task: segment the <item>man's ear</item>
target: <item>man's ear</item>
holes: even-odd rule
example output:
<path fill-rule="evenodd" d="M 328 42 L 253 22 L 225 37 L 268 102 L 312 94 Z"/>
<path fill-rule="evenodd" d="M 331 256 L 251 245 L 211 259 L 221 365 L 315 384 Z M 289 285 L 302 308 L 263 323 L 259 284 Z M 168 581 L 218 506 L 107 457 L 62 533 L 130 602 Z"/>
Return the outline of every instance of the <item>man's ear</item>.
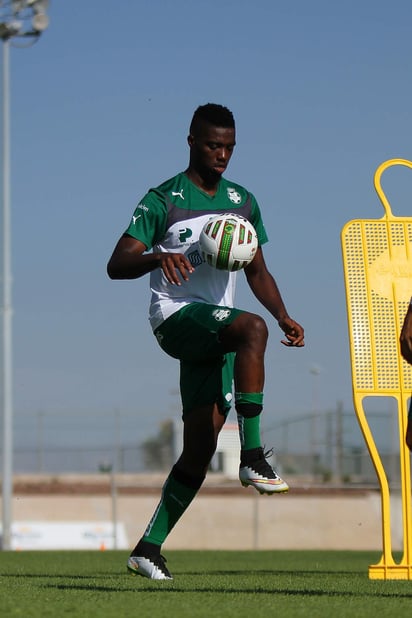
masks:
<path fill-rule="evenodd" d="M 187 141 L 190 148 L 194 143 L 194 138 L 192 134 L 189 134 L 187 138 Z"/>

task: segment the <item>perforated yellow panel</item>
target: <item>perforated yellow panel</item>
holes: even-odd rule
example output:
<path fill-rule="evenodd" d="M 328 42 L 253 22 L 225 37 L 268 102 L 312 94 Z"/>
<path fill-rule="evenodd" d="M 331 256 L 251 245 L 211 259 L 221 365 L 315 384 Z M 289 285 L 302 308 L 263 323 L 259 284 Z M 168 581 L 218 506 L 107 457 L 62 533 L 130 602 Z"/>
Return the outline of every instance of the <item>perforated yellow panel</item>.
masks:
<path fill-rule="evenodd" d="M 408 402 L 412 389 L 412 367 L 401 358 L 399 350 L 399 335 L 412 291 L 412 217 L 402 218 L 393 216 L 389 203 L 381 188 L 380 179 L 384 170 L 395 165 L 403 165 L 412 168 L 412 161 L 393 159 L 382 164 L 375 173 L 375 188 L 386 212 L 380 220 L 354 220 L 345 225 L 341 234 L 347 306 L 354 403 L 360 426 L 376 470 L 381 489 L 382 515 L 383 554 L 379 564 L 369 566 L 369 576 L 374 579 L 412 579 L 412 540 L 410 455 L 405 443 L 408 407 Z M 390 514 L 390 496 L 388 480 L 365 414 L 363 400 L 367 396 L 389 396 L 394 398 L 398 406 L 403 532 L 403 557 L 399 563 L 395 563 L 392 553 Z"/>
<path fill-rule="evenodd" d="M 343 254 L 349 318 L 351 325 L 350 330 L 354 388 L 373 394 L 397 391 L 404 389 L 412 390 L 412 372 L 408 364 L 401 360 L 399 353 L 399 334 L 412 290 L 412 218 L 397 223 L 387 221 L 385 216 L 385 220 L 360 220 L 349 222 L 344 228 L 342 234 Z"/>

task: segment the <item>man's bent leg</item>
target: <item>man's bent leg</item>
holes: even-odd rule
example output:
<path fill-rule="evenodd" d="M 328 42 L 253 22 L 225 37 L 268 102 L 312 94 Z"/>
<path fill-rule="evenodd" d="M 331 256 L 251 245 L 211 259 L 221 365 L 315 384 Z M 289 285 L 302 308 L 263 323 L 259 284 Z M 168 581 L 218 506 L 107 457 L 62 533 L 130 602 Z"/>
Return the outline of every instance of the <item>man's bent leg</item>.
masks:
<path fill-rule="evenodd" d="M 263 401 L 264 371 L 264 357 L 268 335 L 267 327 L 263 319 L 254 314 L 243 312 L 232 323 L 220 331 L 220 339 L 225 348 L 236 353 L 234 371 L 235 393 L 235 405 L 238 418 L 239 431 L 242 451 L 253 449 L 261 447 L 260 428 L 260 415 L 262 411 Z"/>
<path fill-rule="evenodd" d="M 221 340 L 226 349 L 236 352 L 236 356 L 234 376 L 235 386 L 235 405 L 237 413 L 241 447 L 241 458 L 239 474 L 241 483 L 245 486 L 251 485 L 261 493 L 279 493 L 288 491 L 288 485 L 280 478 L 267 461 L 261 445 L 260 426 L 260 415 L 263 409 L 264 357 L 268 335 L 266 324 L 263 319 L 254 314 L 242 313 L 231 324 L 221 331 Z"/>

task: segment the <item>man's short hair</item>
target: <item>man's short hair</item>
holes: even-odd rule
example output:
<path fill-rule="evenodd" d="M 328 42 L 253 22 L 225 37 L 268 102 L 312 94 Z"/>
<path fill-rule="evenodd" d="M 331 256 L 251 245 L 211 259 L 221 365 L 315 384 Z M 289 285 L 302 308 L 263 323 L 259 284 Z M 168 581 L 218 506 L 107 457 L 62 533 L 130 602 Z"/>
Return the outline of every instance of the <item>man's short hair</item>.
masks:
<path fill-rule="evenodd" d="M 211 103 L 207 103 L 207 104 L 200 106 L 195 110 L 190 126 L 190 133 L 193 134 L 197 132 L 202 124 L 207 124 L 222 128 L 235 128 L 235 121 L 232 112 L 226 107 L 222 105 Z"/>

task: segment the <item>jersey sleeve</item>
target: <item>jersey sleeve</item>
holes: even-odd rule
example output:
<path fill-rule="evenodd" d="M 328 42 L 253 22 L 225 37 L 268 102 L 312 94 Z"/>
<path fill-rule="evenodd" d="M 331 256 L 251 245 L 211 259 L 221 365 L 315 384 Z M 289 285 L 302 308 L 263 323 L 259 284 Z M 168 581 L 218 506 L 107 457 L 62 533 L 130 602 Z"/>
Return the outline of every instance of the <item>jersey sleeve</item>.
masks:
<path fill-rule="evenodd" d="M 260 246 L 268 242 L 268 237 L 264 225 L 259 206 L 256 199 L 253 194 L 250 194 L 251 202 L 252 206 L 250 219 L 252 224 L 253 224 L 257 233 L 259 245 Z"/>
<path fill-rule="evenodd" d="M 158 240 L 163 237 L 166 228 L 167 214 L 167 210 L 164 197 L 162 193 L 154 189 L 150 189 L 149 191 L 139 203 L 134 212 L 128 228 L 125 230 L 125 234 L 129 235 L 145 244 L 147 249 L 151 249 Z"/>

